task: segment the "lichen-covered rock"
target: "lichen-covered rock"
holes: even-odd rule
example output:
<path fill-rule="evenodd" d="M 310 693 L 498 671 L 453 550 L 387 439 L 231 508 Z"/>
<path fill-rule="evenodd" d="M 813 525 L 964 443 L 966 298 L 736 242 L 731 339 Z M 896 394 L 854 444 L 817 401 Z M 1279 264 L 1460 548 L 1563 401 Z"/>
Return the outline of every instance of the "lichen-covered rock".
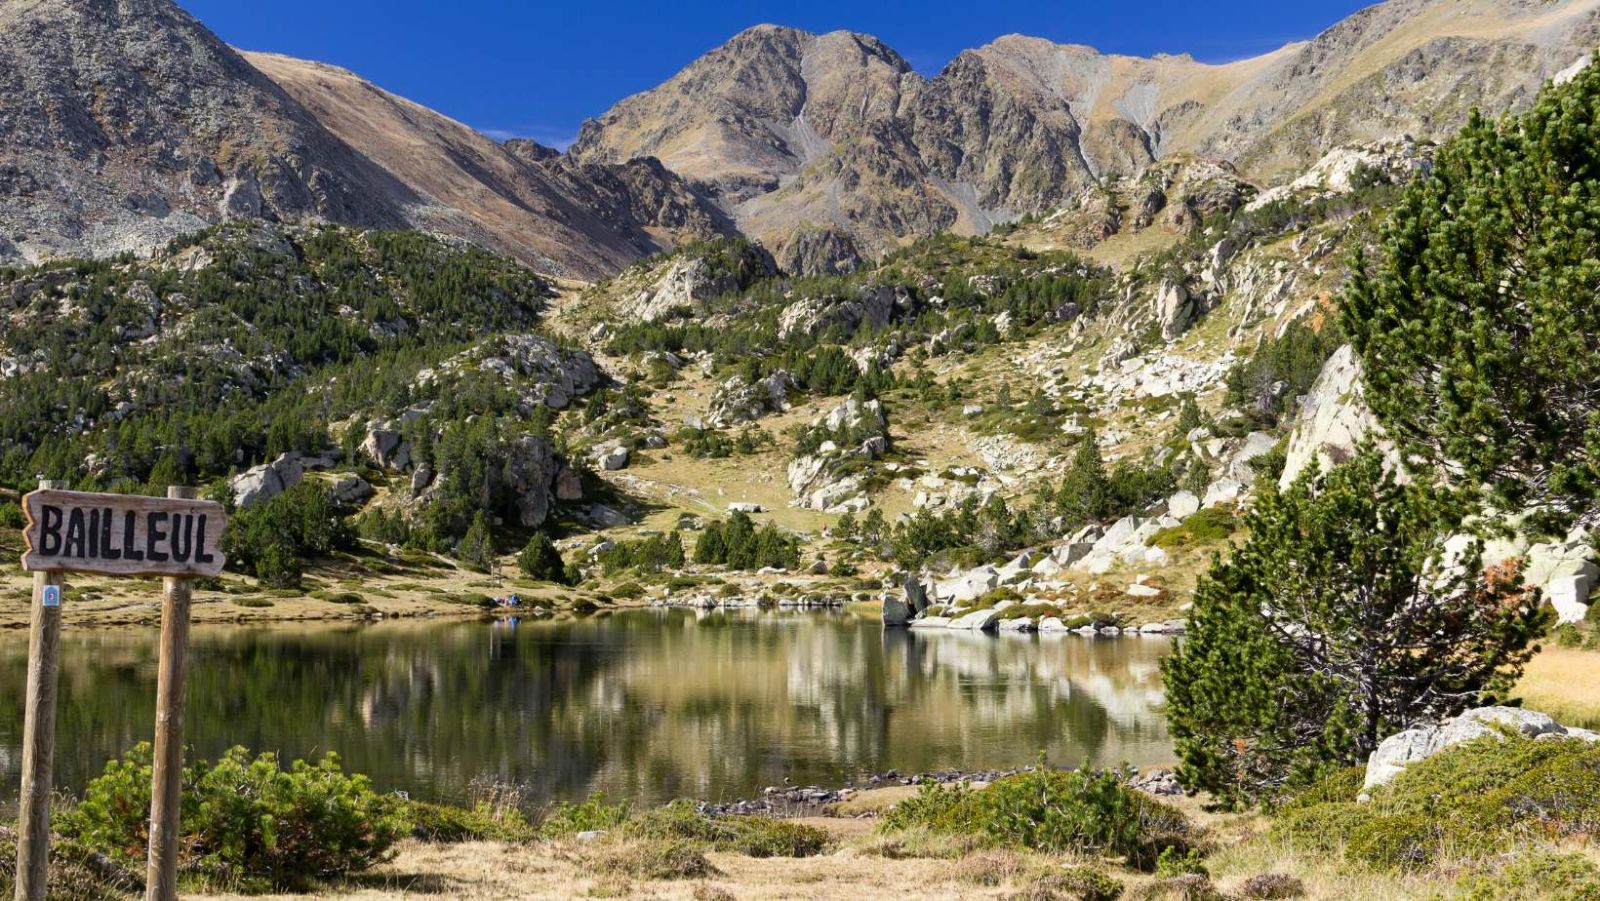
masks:
<path fill-rule="evenodd" d="M 1304 400 L 1292 432 L 1286 452 L 1286 462 L 1280 478 L 1280 487 L 1286 489 L 1315 459 L 1324 470 L 1348 457 L 1363 438 L 1377 435 L 1379 427 L 1373 414 L 1364 403 L 1360 364 L 1351 346 L 1345 344 L 1330 357 Z"/>
<path fill-rule="evenodd" d="M 417 386 L 442 392 L 469 373 L 475 376 L 491 374 L 518 397 L 517 411 L 526 417 L 540 406 L 563 410 L 575 399 L 589 394 L 601 384 L 601 375 L 592 357 L 582 349 L 562 346 L 544 336 L 532 334 L 510 334 L 491 338 L 434 368 L 421 370 L 415 378 Z"/>
<path fill-rule="evenodd" d="M 299 453 L 287 452 L 270 462 L 252 468 L 230 479 L 229 484 L 237 507 L 247 509 L 271 500 L 298 484 L 304 476 L 304 470 Z"/>
<path fill-rule="evenodd" d="M 804 297 L 790 303 L 781 313 L 779 319 L 779 338 L 786 341 L 799 336 L 816 336 L 836 327 L 851 330 L 861 326 L 880 328 L 889 322 L 897 307 L 908 307 L 910 295 L 903 286 L 863 285 L 845 297 L 825 296 Z"/>
<path fill-rule="evenodd" d="M 793 275 L 806 277 L 843 275 L 855 271 L 863 264 L 864 260 L 853 238 L 840 228 L 802 228 L 786 242 L 777 256 L 777 263 L 783 271 Z"/>
<path fill-rule="evenodd" d="M 1569 735 L 1591 741 L 1600 739 L 1583 730 L 1569 730 L 1546 714 L 1521 708 L 1487 707 L 1467 711 L 1456 717 L 1437 724 L 1420 726 L 1388 736 L 1369 757 L 1363 791 L 1364 795 L 1396 778 L 1408 765 L 1432 756 L 1450 747 L 1483 737 L 1500 735 L 1507 731 L 1530 738 L 1552 735 Z"/>
<path fill-rule="evenodd" d="M 791 374 L 784 370 L 777 370 L 763 379 L 753 382 L 737 375 L 730 377 L 717 385 L 708 403 L 707 417 L 712 425 L 719 428 L 725 428 L 739 423 L 753 421 L 769 413 L 787 411 L 790 407 L 789 394 L 798 388 Z"/>

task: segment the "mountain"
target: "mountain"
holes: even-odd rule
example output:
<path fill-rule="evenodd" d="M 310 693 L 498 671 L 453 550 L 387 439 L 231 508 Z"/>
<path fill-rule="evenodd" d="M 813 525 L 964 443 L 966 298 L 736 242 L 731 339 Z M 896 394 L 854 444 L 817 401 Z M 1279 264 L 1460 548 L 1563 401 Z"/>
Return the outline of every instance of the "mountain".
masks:
<path fill-rule="evenodd" d="M 606 168 L 533 161 L 433 111 L 383 91 L 343 69 L 276 56 L 237 53 L 169 0 L 13 0 L 0 7 L 0 260 L 142 251 L 222 219 L 325 220 L 353 225 L 420 228 L 466 238 L 553 274 L 595 279 L 684 238 L 705 238 L 730 230 L 723 216 L 662 167 L 636 163 Z"/>
<path fill-rule="evenodd" d="M 1184 152 L 1231 162 L 1248 178 L 1270 184 L 1297 175 L 1333 147 L 1408 134 L 1431 141 L 1454 132 L 1475 106 L 1493 113 L 1525 105 L 1545 80 L 1588 56 L 1600 35 L 1600 4 L 1593 0 L 1394 0 L 1362 11 L 1316 37 L 1269 54 L 1224 65 L 1202 64 L 1187 56 L 1128 57 L 1013 35 L 960 55 L 933 79 L 923 78 L 876 38 L 843 32 L 820 35 L 765 24 L 743 32 L 655 89 L 628 98 L 584 126 L 571 152 L 581 158 L 616 162 L 640 155 L 658 156 L 669 168 L 715 191 L 746 232 L 779 248 L 807 229 L 830 227 L 871 248 L 945 228 L 974 233 L 1022 214 L 1074 204 L 1105 177 L 1136 176 L 1156 160 Z"/>
<path fill-rule="evenodd" d="M 309 113 L 185 12 L 166 0 L 15 0 L 0 6 L 0 256 L 32 259 L 72 252 L 105 254 L 148 246 L 227 215 L 293 219 L 316 216 L 365 225 L 402 225 L 401 207 L 420 199 L 402 183 L 326 131 Z"/>
<path fill-rule="evenodd" d="M 1140 192 L 1156 161 L 1181 167 L 1196 159 L 1221 180 L 1272 186 L 1300 174 L 1332 148 L 1410 135 L 1425 142 L 1453 132 L 1475 106 L 1493 112 L 1521 107 L 1546 79 L 1584 59 L 1600 39 L 1600 0 L 1393 0 L 1358 13 L 1307 42 L 1220 66 L 1183 56 L 1131 57 L 1011 35 L 958 56 L 929 79 L 878 38 L 846 31 L 819 35 L 767 24 L 743 31 L 658 87 L 628 98 L 586 125 L 566 155 L 526 141 L 496 142 L 453 120 L 331 65 L 230 48 L 170 0 L 9 0 L 0 6 L 0 262 L 149 250 L 183 233 L 232 218 L 423 229 L 473 241 L 549 274 L 596 281 L 637 259 L 688 242 L 742 233 L 765 243 L 784 269 L 807 273 L 842 272 L 911 238 L 949 230 L 975 235 L 1030 213 L 1069 211 L 1083 224 L 1081 245 L 1116 232 L 1120 199 Z M 1184 220 L 1192 227 L 1208 206 L 1200 202 Z"/>
<path fill-rule="evenodd" d="M 247 53 L 243 57 L 283 89 L 333 133 L 428 201 L 406 211 L 414 226 L 461 236 L 551 272 L 589 278 L 614 272 L 637 258 L 671 247 L 680 240 L 709 238 L 730 231 L 724 216 L 688 189 L 681 179 L 649 160 L 632 160 L 615 166 L 583 166 L 529 142 L 497 143 L 465 125 L 383 90 L 342 68 L 273 54 Z"/>

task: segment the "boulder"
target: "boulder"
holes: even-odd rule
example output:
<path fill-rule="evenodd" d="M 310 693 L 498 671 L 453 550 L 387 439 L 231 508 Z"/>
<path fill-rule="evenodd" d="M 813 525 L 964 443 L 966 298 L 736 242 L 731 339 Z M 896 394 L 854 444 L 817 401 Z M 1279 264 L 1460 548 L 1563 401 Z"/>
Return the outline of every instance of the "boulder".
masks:
<path fill-rule="evenodd" d="M 787 411 L 790 407 L 789 394 L 797 388 L 793 375 L 784 370 L 777 370 L 761 380 L 752 382 L 740 376 L 733 376 L 723 381 L 714 389 L 708 404 L 707 416 L 714 427 L 725 428 L 738 423 L 753 421 L 769 413 Z"/>
<path fill-rule="evenodd" d="M 287 452 L 269 463 L 256 466 L 230 479 L 229 484 L 236 506 L 242 509 L 248 509 L 277 497 L 300 482 L 305 474 L 299 453 Z"/>
<path fill-rule="evenodd" d="M 557 500 L 570 501 L 581 499 L 583 495 L 583 488 L 581 479 L 578 475 L 569 465 L 563 463 L 559 466 L 552 485 Z"/>
<path fill-rule="evenodd" d="M 727 509 L 731 512 L 737 512 L 749 514 L 761 513 L 763 510 L 763 506 L 757 503 L 743 502 L 736 502 L 728 504 Z"/>
<path fill-rule="evenodd" d="M 903 589 L 905 600 L 913 615 L 924 613 L 931 607 L 927 591 L 917 576 L 908 572 L 903 579 Z"/>
<path fill-rule="evenodd" d="M 558 461 L 551 446 L 544 438 L 534 435 L 523 435 L 508 445 L 501 472 L 516 499 L 519 523 L 531 529 L 541 525 L 547 520 L 557 471 L 563 466 Z"/>
<path fill-rule="evenodd" d="M 1064 633 L 1070 631 L 1068 627 L 1059 617 L 1052 616 L 1048 616 L 1040 619 L 1037 624 L 1037 631 L 1044 633 Z"/>
<path fill-rule="evenodd" d="M 1560 623 L 1577 622 L 1584 619 L 1589 609 L 1588 598 L 1600 576 L 1600 568 L 1593 560 L 1593 549 L 1580 537 L 1572 537 L 1567 541 L 1536 544 L 1529 548 L 1523 575 L 1525 584 L 1540 589 L 1546 599 L 1555 609 Z"/>
<path fill-rule="evenodd" d="M 329 489 L 329 495 L 337 503 L 348 506 L 357 505 L 371 497 L 375 493 L 373 487 L 363 479 L 354 475 L 347 475 L 337 480 Z"/>
<path fill-rule="evenodd" d="M 995 628 L 999 620 L 999 611 L 989 609 L 970 612 L 952 620 L 948 624 L 949 629 L 979 631 L 988 631 Z"/>
<path fill-rule="evenodd" d="M 625 446 L 619 444 L 598 448 L 595 454 L 595 464 L 605 471 L 617 471 L 627 467 L 630 457 L 630 450 Z"/>
<path fill-rule="evenodd" d="M 999 631 L 1014 632 L 1031 632 L 1036 630 L 1035 622 L 1032 617 L 1023 616 L 999 621 L 998 627 Z"/>
<path fill-rule="evenodd" d="M 1371 790 L 1392 781 L 1410 764 L 1430 757 L 1448 748 L 1485 736 L 1497 736 L 1506 731 L 1532 738 L 1548 735 L 1567 735 L 1592 741 L 1597 739 L 1583 730 L 1569 730 L 1545 714 L 1520 708 L 1486 707 L 1471 710 L 1436 725 L 1422 725 L 1390 736 L 1382 742 L 1369 758 L 1362 798 L 1369 798 Z"/>
<path fill-rule="evenodd" d="M 1094 552 L 1117 553 L 1136 541 L 1136 535 L 1145 524 L 1145 520 L 1129 514 L 1110 526 L 1094 545 Z"/>
<path fill-rule="evenodd" d="M 941 616 L 926 616 L 912 621 L 910 625 L 913 629 L 928 628 L 937 628 L 941 629 L 950 627 L 952 621 L 949 617 Z"/>
<path fill-rule="evenodd" d="M 402 433 L 386 423 L 371 428 L 361 447 L 364 453 L 380 468 L 397 472 L 406 470 L 411 464 L 411 444 L 404 440 Z"/>
<path fill-rule="evenodd" d="M 1278 439 L 1267 433 L 1256 431 L 1248 434 L 1240 445 L 1228 459 L 1226 470 L 1230 477 L 1247 485 L 1253 483 L 1256 473 L 1250 462 L 1268 453 L 1277 445 Z"/>
<path fill-rule="evenodd" d="M 1214 482 L 1208 487 L 1202 502 L 1203 508 L 1210 508 L 1222 505 L 1232 505 L 1237 502 L 1247 487 L 1240 481 L 1229 478 L 1223 478 Z"/>
<path fill-rule="evenodd" d="M 1345 344 L 1330 357 L 1303 402 L 1293 428 L 1286 452 L 1286 462 L 1280 478 L 1280 487 L 1286 489 L 1315 459 L 1324 469 L 1350 455 L 1361 439 L 1378 431 L 1376 419 L 1364 402 L 1364 392 L 1359 363 L 1351 346 Z"/>
<path fill-rule="evenodd" d="M 779 315 L 779 339 L 785 341 L 800 336 L 816 336 L 837 326 L 851 331 L 863 325 L 878 329 L 889 322 L 898 304 L 904 306 L 901 295 L 910 296 L 903 288 L 886 285 L 862 285 L 845 297 L 831 296 L 802 297 L 790 303 Z"/>
<path fill-rule="evenodd" d="M 1192 492 L 1185 490 L 1177 492 L 1168 498 L 1167 505 L 1169 514 L 1178 520 L 1184 520 L 1201 509 L 1201 499 Z"/>
<path fill-rule="evenodd" d="M 839 229 L 830 228 L 804 228 L 795 233 L 785 244 L 777 256 L 777 261 L 783 272 L 799 276 L 834 276 L 848 274 L 861 266 L 864 261 L 856 244 L 849 234 Z"/>
<path fill-rule="evenodd" d="M 1164 282 L 1159 288 L 1156 294 L 1156 315 L 1165 340 L 1171 341 L 1183 335 L 1194 322 L 1197 312 L 1197 305 L 1184 285 L 1173 282 Z"/>

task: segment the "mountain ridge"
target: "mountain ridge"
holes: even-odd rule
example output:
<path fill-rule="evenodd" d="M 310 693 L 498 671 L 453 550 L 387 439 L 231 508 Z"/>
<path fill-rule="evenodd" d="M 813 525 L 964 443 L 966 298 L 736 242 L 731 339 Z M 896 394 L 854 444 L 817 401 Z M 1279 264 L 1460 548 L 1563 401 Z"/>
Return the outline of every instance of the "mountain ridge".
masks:
<path fill-rule="evenodd" d="M 0 12 L 0 260 L 33 261 L 66 255 L 146 251 L 184 232 L 235 217 L 424 229 L 470 240 L 551 274 L 593 281 L 682 242 L 741 233 L 766 244 L 775 256 L 827 270 L 945 229 L 974 235 L 1029 214 L 1098 208 L 1107 189 L 1142 177 L 1158 161 L 1192 157 L 1224 161 L 1257 186 L 1281 185 L 1336 147 L 1409 136 L 1428 142 L 1455 130 L 1475 106 L 1494 113 L 1524 106 L 1544 81 L 1584 58 L 1600 40 L 1600 0 L 1391 0 L 1360 11 L 1307 40 L 1229 63 L 1202 63 L 1185 53 L 1137 57 L 1012 33 L 960 53 L 932 77 L 920 75 L 893 47 L 872 35 L 764 24 L 741 31 L 654 88 L 630 95 L 586 123 L 565 154 L 497 140 L 336 66 L 229 47 L 170 0 L 17 0 Z"/>

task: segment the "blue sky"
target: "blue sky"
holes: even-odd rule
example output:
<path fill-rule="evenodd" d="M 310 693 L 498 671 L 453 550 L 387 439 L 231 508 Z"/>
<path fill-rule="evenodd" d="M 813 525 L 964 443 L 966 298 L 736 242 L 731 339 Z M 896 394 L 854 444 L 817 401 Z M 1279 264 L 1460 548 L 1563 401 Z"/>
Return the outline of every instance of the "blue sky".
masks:
<path fill-rule="evenodd" d="M 506 0 L 333 0 L 177 0 L 225 40 L 244 49 L 272 51 L 342 65 L 384 87 L 498 137 L 524 136 L 562 147 L 584 119 L 600 114 L 618 99 L 660 83 L 695 58 L 745 27 L 767 21 L 817 31 L 845 29 L 878 35 L 924 73 L 933 75 L 961 50 L 977 47 L 1003 34 L 1021 33 L 1123 53 L 1188 52 L 1205 61 L 1226 61 L 1263 52 L 1312 35 L 1367 4 L 1366 0 L 1137 0 L 1051 3 L 1034 0 L 827 0 L 727 3 L 577 0 L 520 3 Z"/>

